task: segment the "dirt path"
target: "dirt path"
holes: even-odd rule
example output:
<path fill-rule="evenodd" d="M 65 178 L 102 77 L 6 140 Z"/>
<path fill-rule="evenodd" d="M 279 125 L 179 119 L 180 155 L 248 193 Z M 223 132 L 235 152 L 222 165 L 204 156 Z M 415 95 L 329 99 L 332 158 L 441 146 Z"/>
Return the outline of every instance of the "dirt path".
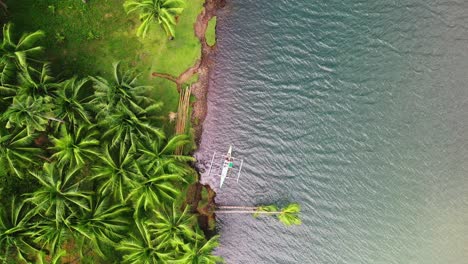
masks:
<path fill-rule="evenodd" d="M 225 6 L 225 0 L 205 0 L 204 8 L 197 18 L 197 20 L 194 26 L 195 34 L 199 40 L 202 46 L 201 58 L 195 63 L 195 65 L 189 68 L 177 77 L 164 73 L 153 72 L 152 76 L 166 79 L 176 83 L 177 89 L 179 93 L 182 91 L 181 86 L 185 83 L 195 74 L 199 74 L 199 81 L 192 85 L 192 93 L 197 99 L 193 104 L 193 110 L 191 118 L 192 122 L 194 125 L 196 143 L 198 144 L 201 136 L 203 123 L 207 113 L 207 94 L 209 86 L 209 73 L 213 65 L 213 62 L 211 58 L 216 49 L 216 45 L 210 46 L 206 43 L 205 34 L 208 26 L 208 22 L 215 14 L 217 10 Z"/>

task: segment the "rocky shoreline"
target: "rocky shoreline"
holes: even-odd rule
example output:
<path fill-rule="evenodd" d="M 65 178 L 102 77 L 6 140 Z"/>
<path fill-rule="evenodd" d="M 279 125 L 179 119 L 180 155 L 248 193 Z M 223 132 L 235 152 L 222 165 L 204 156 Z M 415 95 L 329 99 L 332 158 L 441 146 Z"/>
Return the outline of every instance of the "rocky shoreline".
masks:
<path fill-rule="evenodd" d="M 192 85 L 192 94 L 196 97 L 196 101 L 192 104 L 193 110 L 191 120 L 194 131 L 195 141 L 198 147 L 200 143 L 203 130 L 203 124 L 207 114 L 207 95 L 209 87 L 209 79 L 211 70 L 214 65 L 213 57 L 216 50 L 217 45 L 210 46 L 206 43 L 205 34 L 208 25 L 208 21 L 214 16 L 219 9 L 225 6 L 226 0 L 206 0 L 203 11 L 200 13 L 194 26 L 196 35 L 202 45 L 201 58 L 194 67 L 188 70 L 199 75 L 199 81 Z M 204 185 L 198 182 L 188 188 L 186 201 L 198 214 L 198 221 L 200 226 L 207 236 L 209 237 L 215 234 L 215 216 L 214 214 L 216 193 L 211 189 L 209 185 Z M 199 178 L 201 177 L 199 172 Z"/>

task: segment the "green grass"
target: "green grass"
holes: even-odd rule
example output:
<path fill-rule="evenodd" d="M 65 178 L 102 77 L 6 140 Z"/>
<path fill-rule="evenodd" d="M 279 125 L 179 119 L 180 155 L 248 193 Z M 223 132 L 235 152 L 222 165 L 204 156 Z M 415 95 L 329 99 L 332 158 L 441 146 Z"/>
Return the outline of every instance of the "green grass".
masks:
<path fill-rule="evenodd" d="M 216 28 L 217 18 L 218 17 L 214 16 L 208 21 L 208 24 L 207 29 L 205 33 L 206 43 L 210 46 L 212 46 L 216 44 Z"/>
<path fill-rule="evenodd" d="M 137 14 L 126 15 L 123 9 L 123 0 L 90 0 L 88 4 L 83 4 L 81 0 L 6 0 L 11 16 L 11 21 L 15 24 L 16 32 L 44 30 L 46 34 L 45 44 L 47 59 L 53 62 L 54 71 L 68 77 L 74 75 L 84 76 L 91 75 L 100 75 L 104 77 L 110 77 L 113 62 L 120 61 L 141 74 L 140 80 L 142 84 L 153 86 L 150 96 L 164 102 L 164 113 L 177 110 L 178 94 L 173 83 L 150 76 L 153 71 L 178 75 L 194 64 L 201 57 L 201 46 L 194 33 L 194 24 L 198 15 L 202 11 L 204 0 L 190 0 L 182 15 L 178 19 L 178 23 L 176 27 L 176 39 L 168 40 L 165 33 L 158 25 L 154 25 L 145 39 L 138 38 L 135 33 L 139 23 Z"/>

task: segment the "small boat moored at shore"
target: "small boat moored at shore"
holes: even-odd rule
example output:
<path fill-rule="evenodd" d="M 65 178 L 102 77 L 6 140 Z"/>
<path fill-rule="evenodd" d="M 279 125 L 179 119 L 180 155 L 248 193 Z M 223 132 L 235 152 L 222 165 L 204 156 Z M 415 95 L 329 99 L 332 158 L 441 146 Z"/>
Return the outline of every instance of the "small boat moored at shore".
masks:
<path fill-rule="evenodd" d="M 209 170 L 208 176 L 210 176 L 213 169 L 213 164 L 216 157 L 224 158 L 223 159 L 223 161 L 221 165 L 221 172 L 218 176 L 220 177 L 220 187 L 221 189 L 226 178 L 230 178 L 228 176 L 234 168 L 234 164 L 235 160 L 236 160 L 240 161 L 239 172 L 238 170 L 237 177 L 237 181 L 238 183 L 243 163 L 243 159 L 236 158 L 232 157 L 232 145 L 230 145 L 228 150 L 226 154 L 224 155 L 216 155 L 216 152 L 214 152 L 212 158 Z"/>

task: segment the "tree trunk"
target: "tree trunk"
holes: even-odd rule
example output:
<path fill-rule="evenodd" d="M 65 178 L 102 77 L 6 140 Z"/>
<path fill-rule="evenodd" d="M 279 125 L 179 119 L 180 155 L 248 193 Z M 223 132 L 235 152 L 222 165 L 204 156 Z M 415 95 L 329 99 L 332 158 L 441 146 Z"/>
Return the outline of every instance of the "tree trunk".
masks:
<path fill-rule="evenodd" d="M 217 206 L 217 208 L 222 209 L 239 209 L 252 210 L 256 210 L 260 207 L 248 206 Z"/>
<path fill-rule="evenodd" d="M 283 212 L 279 211 L 269 212 L 264 211 L 242 210 L 238 210 L 226 211 L 220 210 L 222 211 L 215 211 L 215 214 L 280 214 Z"/>

